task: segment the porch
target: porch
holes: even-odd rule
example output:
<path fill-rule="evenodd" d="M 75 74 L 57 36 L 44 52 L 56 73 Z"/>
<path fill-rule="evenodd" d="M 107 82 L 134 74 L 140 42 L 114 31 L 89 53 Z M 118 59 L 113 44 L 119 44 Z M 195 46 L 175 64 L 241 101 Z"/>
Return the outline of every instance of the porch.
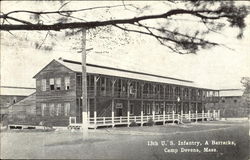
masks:
<path fill-rule="evenodd" d="M 175 111 L 170 114 L 149 115 L 145 115 L 141 114 L 140 116 L 130 116 L 132 115 L 115 117 L 116 116 L 110 117 L 89 117 L 88 119 L 89 127 L 87 128 L 94 129 L 95 129 L 99 127 L 110 127 L 121 126 L 123 125 L 129 127 L 132 123 L 136 123 L 136 124 L 141 126 L 146 125 L 151 122 L 153 122 L 156 124 L 161 123 L 159 124 L 173 123 L 184 124 L 182 123 L 194 122 L 203 121 L 216 120 L 220 118 L 220 111 L 215 111 L 214 109 L 211 113 L 208 109 L 208 112 L 206 113 L 203 112 L 201 113 L 196 112 L 194 113 L 189 112 L 188 114 L 175 114 Z M 69 120 L 69 124 L 68 128 L 71 129 L 80 129 L 82 125 L 81 123 L 76 123 L 76 117 L 70 117 Z"/>

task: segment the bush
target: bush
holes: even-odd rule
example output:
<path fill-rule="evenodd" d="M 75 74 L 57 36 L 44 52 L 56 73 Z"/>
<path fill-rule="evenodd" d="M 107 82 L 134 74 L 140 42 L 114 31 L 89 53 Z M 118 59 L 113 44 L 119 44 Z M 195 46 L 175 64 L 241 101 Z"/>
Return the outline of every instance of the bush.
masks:
<path fill-rule="evenodd" d="M 153 126 L 155 122 L 154 122 L 152 118 L 150 118 L 147 123 L 147 126 Z"/>
<path fill-rule="evenodd" d="M 131 122 L 129 126 L 131 127 L 135 127 L 139 125 L 134 121 L 132 122 Z"/>

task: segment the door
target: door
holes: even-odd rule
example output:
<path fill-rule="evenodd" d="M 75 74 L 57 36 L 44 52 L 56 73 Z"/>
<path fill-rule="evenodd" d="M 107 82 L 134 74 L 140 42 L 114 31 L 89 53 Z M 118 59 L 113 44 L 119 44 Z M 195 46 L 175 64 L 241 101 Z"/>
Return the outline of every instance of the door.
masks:
<path fill-rule="evenodd" d="M 118 117 L 122 116 L 122 108 L 116 108 L 116 116 Z"/>

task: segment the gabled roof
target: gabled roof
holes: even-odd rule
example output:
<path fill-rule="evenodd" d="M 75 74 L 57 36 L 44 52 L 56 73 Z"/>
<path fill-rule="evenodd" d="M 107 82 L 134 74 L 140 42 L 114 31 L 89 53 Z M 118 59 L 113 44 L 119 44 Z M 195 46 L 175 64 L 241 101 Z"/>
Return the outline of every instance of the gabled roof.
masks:
<path fill-rule="evenodd" d="M 44 67 L 34 76 L 32 77 L 34 78 L 38 77 L 36 76 L 38 75 L 46 68 L 52 64 L 52 63 L 56 63 L 61 65 L 61 63 L 57 61 L 54 59 Z M 65 66 L 65 67 L 74 72 L 75 72 L 75 71 Z"/>
<path fill-rule="evenodd" d="M 154 82 L 172 84 L 184 86 L 186 86 L 198 88 L 202 88 L 192 81 L 181 79 L 170 77 L 159 75 L 149 73 L 134 71 L 116 68 L 106 66 L 102 66 L 93 64 L 88 64 L 87 62 L 86 67 L 87 73 L 97 74 L 104 75 L 119 77 L 134 79 L 139 80 Z M 81 62 L 66 60 L 61 58 L 58 60 L 53 60 L 34 76 L 34 78 L 43 70 L 48 66 L 52 64 L 52 63 L 56 63 L 62 65 L 69 70 L 77 73 L 81 73 L 82 69 Z M 204 88 L 202 89 L 206 89 L 208 88 Z"/>

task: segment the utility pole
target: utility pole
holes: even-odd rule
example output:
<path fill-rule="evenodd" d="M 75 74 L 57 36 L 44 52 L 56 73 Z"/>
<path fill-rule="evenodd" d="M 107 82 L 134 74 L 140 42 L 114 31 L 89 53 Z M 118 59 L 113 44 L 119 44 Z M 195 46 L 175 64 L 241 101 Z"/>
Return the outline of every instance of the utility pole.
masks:
<path fill-rule="evenodd" d="M 86 64 L 86 28 L 82 28 L 82 125 L 83 137 L 87 137 L 88 135 L 88 124 L 87 109 L 88 111 L 87 104 L 87 81 Z"/>

